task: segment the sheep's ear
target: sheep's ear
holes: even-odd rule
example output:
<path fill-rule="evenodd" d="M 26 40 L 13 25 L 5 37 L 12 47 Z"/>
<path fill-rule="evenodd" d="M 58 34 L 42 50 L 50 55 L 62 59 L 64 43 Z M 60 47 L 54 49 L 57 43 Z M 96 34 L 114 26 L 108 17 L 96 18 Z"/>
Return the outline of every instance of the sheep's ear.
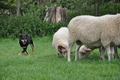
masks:
<path fill-rule="evenodd" d="M 58 51 L 61 52 L 63 51 L 61 50 L 66 48 L 60 45 L 58 47 Z"/>
<path fill-rule="evenodd" d="M 86 51 L 88 52 L 91 51 L 90 47 L 89 49 L 88 47 Z"/>

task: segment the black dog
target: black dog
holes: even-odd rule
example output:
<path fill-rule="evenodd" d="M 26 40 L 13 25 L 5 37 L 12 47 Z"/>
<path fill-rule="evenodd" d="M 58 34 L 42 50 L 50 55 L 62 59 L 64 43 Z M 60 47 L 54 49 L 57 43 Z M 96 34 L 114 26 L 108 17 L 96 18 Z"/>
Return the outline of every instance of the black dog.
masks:
<path fill-rule="evenodd" d="M 30 35 L 31 34 L 19 34 L 19 43 L 20 45 L 23 49 L 24 50 L 17 55 L 19 55 L 25 52 L 29 55 L 31 55 L 27 52 L 27 48 L 29 44 L 31 45 L 33 53 L 34 51 L 34 46 L 32 38 Z"/>

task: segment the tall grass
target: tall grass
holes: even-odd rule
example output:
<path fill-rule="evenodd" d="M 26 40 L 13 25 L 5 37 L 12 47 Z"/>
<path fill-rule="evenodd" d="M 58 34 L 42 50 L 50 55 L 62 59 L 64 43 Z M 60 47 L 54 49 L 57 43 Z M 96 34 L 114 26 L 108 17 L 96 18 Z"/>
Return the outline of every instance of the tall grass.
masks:
<path fill-rule="evenodd" d="M 57 57 L 57 54 L 55 50 L 51 45 L 52 39 L 52 37 L 43 37 L 41 38 L 33 38 L 34 43 L 35 47 L 35 51 L 33 54 L 30 46 L 28 47 L 28 51 L 31 55 L 29 56 L 25 54 L 19 55 L 18 57 L 18 53 L 23 50 L 22 49 L 19 45 L 18 43 L 18 39 L 13 40 L 11 39 L 0 39 L 0 80 L 120 80 L 120 59 L 118 59 L 116 58 L 110 61 L 107 60 L 107 54 L 106 56 L 105 54 L 106 60 L 104 61 L 102 61 L 99 57 L 99 52 L 98 50 L 94 50 L 93 52 L 88 58 L 81 60 L 74 61 L 74 58 L 75 54 L 71 54 L 72 60 L 71 62 L 67 62 L 67 58 L 62 57 L 60 58 Z M 72 49 L 75 50 L 75 47 Z"/>

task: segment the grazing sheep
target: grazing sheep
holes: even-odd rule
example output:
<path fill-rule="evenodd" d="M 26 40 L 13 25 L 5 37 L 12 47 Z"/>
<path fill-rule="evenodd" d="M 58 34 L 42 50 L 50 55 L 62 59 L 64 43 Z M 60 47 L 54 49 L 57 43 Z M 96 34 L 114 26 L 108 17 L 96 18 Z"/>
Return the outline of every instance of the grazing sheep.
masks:
<path fill-rule="evenodd" d="M 80 41 L 78 41 L 80 40 L 76 41 L 77 47 L 75 60 L 79 59 L 79 53 L 80 55 L 80 59 L 87 58 L 85 57 L 89 56 L 94 49 L 99 48 L 100 54 L 100 58 L 101 56 L 102 60 L 106 59 L 104 58 L 104 54 L 105 50 L 104 47 L 89 47 L 85 45 L 80 46 Z"/>
<path fill-rule="evenodd" d="M 88 57 L 94 49 L 97 49 L 92 47 L 91 48 L 86 46 L 87 45 L 82 45 L 79 49 L 78 53 L 77 54 L 79 55 L 80 53 L 80 60 L 81 59 Z M 100 54 L 100 58 L 102 58 L 102 60 L 105 60 L 104 55 L 105 49 L 102 47 L 99 48 Z M 74 60 L 77 60 L 79 57 L 79 56 L 76 56 L 78 57 Z"/>
<path fill-rule="evenodd" d="M 102 46 L 106 49 L 108 56 L 108 60 L 112 60 L 110 59 L 113 58 L 114 52 L 113 54 L 114 50 L 114 46 L 112 47 L 110 47 L 111 44 L 118 45 L 120 45 L 120 39 L 119 41 L 120 37 L 120 14 L 116 14 L 118 15 L 106 15 L 99 17 L 89 16 L 85 15 L 87 16 L 78 16 L 74 18 L 70 21 L 68 25 L 69 33 L 69 37 L 68 41 L 69 45 L 68 54 L 68 61 L 72 60 L 70 58 L 70 52 L 75 41 L 76 42 L 78 40 L 80 41 L 80 45 L 84 44 L 85 45 L 89 47 L 98 47 Z"/>
<path fill-rule="evenodd" d="M 97 48 L 89 47 L 85 46 L 87 45 L 82 45 L 79 49 L 78 54 L 80 54 L 80 60 L 81 59 L 85 58 L 90 55 L 93 50 Z M 103 47 L 101 47 L 99 48 L 100 56 L 102 59 L 102 60 L 106 59 L 104 57 L 105 48 Z M 114 46 L 114 52 L 115 50 L 114 54 L 115 53 L 117 58 L 119 58 L 120 57 L 118 53 L 117 46 Z M 79 56 L 77 56 L 78 57 L 79 59 Z"/>
<path fill-rule="evenodd" d="M 58 54 L 58 57 L 60 55 L 64 55 L 62 56 L 67 57 L 68 43 L 68 28 L 66 27 L 62 27 L 53 35 L 53 39 L 52 44 L 53 46 L 56 50 Z"/>
<path fill-rule="evenodd" d="M 80 59 L 81 59 L 85 58 L 91 54 L 91 49 L 84 45 L 82 45 L 79 49 L 79 51 L 78 51 L 80 54 Z"/>

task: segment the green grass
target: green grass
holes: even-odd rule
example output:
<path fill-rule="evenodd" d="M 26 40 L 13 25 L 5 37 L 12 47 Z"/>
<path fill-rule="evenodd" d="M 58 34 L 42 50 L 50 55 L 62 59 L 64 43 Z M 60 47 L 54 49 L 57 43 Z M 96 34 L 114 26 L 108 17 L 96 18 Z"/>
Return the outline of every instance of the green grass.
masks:
<path fill-rule="evenodd" d="M 71 62 L 67 62 L 67 58 L 62 57 L 60 58 L 57 57 L 57 54 L 55 50 L 52 46 L 51 44 L 52 40 L 52 37 L 44 37 L 40 38 L 33 38 L 34 43 L 35 47 L 35 51 L 33 54 L 30 46 L 28 47 L 28 51 L 31 55 L 29 56 L 25 54 L 19 55 L 18 57 L 18 53 L 23 49 L 19 46 L 18 41 L 18 39 L 13 40 L 11 39 L 0 39 L 0 80 L 120 80 L 120 59 L 118 59 L 116 58 L 110 61 L 107 60 L 107 55 L 105 55 L 106 59 L 105 61 L 102 61 L 99 56 L 99 52 L 98 50 L 94 50 L 93 52 L 88 58 L 80 60 L 74 61 L 74 58 L 75 54 L 72 54 L 71 57 Z M 75 48 L 74 46 L 73 51 Z"/>

